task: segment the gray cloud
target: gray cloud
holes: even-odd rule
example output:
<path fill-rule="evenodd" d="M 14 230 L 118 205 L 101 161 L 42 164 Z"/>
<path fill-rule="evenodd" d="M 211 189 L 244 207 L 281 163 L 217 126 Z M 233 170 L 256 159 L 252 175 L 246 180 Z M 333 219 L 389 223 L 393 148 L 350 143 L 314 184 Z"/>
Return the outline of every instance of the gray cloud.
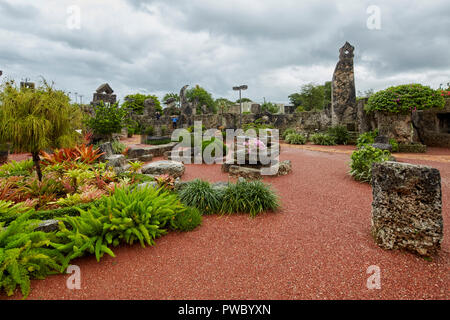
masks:
<path fill-rule="evenodd" d="M 255 101 L 268 100 L 287 103 L 287 96 L 309 81 L 319 83 L 330 80 L 338 57 L 338 49 L 347 39 L 356 47 L 355 64 L 357 90 L 382 89 L 390 85 L 417 81 L 435 87 L 450 80 L 450 58 L 449 52 L 450 8 L 444 0 L 383 1 L 269 0 L 226 1 L 222 2 L 201 0 L 183 1 L 161 1 L 119 0 L 111 2 L 94 1 L 40 0 L 31 2 L 24 0 L 0 0 L 0 65 L 5 77 L 20 79 L 27 77 L 37 81 L 39 76 L 55 81 L 56 85 L 68 91 L 82 93 L 88 101 L 96 87 L 103 82 L 109 82 L 120 98 L 132 92 L 146 92 L 161 95 L 167 92 L 178 91 L 184 84 L 201 85 L 218 97 L 236 98 L 231 86 L 244 83 L 249 85 L 247 95 Z M 381 30 L 369 30 L 366 26 L 368 15 L 365 11 L 369 5 L 377 5 L 381 10 Z M 81 8 L 81 30 L 67 29 L 67 8 L 75 3 Z"/>

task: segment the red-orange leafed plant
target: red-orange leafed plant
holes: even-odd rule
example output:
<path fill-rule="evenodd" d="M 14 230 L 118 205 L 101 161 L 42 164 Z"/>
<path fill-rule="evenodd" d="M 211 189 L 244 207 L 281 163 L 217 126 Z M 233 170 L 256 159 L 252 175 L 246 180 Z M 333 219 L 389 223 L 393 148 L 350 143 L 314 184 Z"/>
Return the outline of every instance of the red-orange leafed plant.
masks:
<path fill-rule="evenodd" d="M 61 163 L 69 161 L 76 161 L 78 160 L 80 156 L 78 152 L 74 149 L 70 148 L 66 148 L 62 149 L 56 149 L 53 154 L 49 154 L 44 151 L 41 151 L 42 163 L 45 165 L 52 165 L 54 164 Z"/>
<path fill-rule="evenodd" d="M 79 160 L 85 163 L 90 164 L 99 158 L 99 157 L 105 153 L 100 153 L 100 149 L 94 149 L 93 145 L 87 146 L 83 144 L 73 148 L 56 149 L 53 154 L 49 154 L 44 151 L 41 151 L 42 163 L 45 165 L 54 165 L 52 164 L 71 162 Z"/>
<path fill-rule="evenodd" d="M 105 154 L 106 153 L 100 153 L 100 149 L 93 149 L 93 145 L 87 146 L 85 144 L 75 147 L 75 149 L 79 155 L 79 159 L 83 162 L 89 164 L 93 163 L 96 160 L 101 156 Z"/>

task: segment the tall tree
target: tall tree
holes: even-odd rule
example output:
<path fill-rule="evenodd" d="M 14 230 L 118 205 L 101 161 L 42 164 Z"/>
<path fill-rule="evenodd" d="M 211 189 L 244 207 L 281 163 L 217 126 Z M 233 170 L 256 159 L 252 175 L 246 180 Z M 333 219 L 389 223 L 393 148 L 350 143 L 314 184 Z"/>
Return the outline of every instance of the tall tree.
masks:
<path fill-rule="evenodd" d="M 193 103 L 197 102 L 197 113 L 201 113 L 201 109 L 199 109 L 203 106 L 206 106 L 209 112 L 214 113 L 218 112 L 216 107 L 215 102 L 211 94 L 203 88 L 198 85 L 196 85 L 196 86 L 186 91 L 186 97 L 189 102 Z"/>
<path fill-rule="evenodd" d="M 125 100 L 122 105 L 122 108 L 128 109 L 133 111 L 138 114 L 142 114 L 144 109 L 144 101 L 148 99 L 152 99 L 154 103 L 154 106 L 156 110 L 161 112 L 162 108 L 159 100 L 157 96 L 151 95 L 146 95 L 138 93 L 137 94 L 127 95 L 124 100 Z"/>
<path fill-rule="evenodd" d="M 179 94 L 171 92 L 172 93 L 167 93 L 163 98 L 163 102 L 165 103 L 169 98 L 173 98 L 175 99 L 176 107 L 180 108 L 180 98 Z"/>
<path fill-rule="evenodd" d="M 82 113 L 78 107 L 71 105 L 69 97 L 63 92 L 59 90 L 55 90 L 44 81 L 44 84 L 35 89 L 27 88 L 18 88 L 13 81 L 3 83 L 0 93 L 0 141 L 10 143 L 14 150 L 20 152 L 31 152 L 39 180 L 42 181 L 39 152 L 44 149 L 50 148 L 73 147 L 79 140 L 81 135 L 74 130 L 82 128 Z"/>

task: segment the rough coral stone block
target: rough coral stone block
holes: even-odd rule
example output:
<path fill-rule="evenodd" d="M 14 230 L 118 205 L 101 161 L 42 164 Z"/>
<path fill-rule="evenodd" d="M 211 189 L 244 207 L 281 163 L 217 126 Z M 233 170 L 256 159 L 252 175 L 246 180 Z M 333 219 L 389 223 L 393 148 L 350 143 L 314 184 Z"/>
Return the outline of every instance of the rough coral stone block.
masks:
<path fill-rule="evenodd" d="M 429 167 L 388 161 L 381 163 L 374 163 L 372 170 L 373 201 L 372 206 L 372 235 L 379 246 L 386 249 L 403 249 L 415 252 L 421 255 L 429 256 L 437 253 L 440 248 L 443 237 L 443 226 L 441 180 L 440 173 L 437 169 Z"/>

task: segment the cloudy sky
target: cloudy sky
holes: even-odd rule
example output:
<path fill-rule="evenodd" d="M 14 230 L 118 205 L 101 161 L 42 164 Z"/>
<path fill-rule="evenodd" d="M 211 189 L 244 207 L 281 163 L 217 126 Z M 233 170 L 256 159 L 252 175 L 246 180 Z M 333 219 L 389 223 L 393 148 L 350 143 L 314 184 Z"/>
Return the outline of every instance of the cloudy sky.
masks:
<path fill-rule="evenodd" d="M 42 77 L 55 83 L 55 87 L 84 95 L 83 102 L 90 101 L 95 88 L 107 81 L 121 99 L 127 94 L 139 92 L 156 94 L 161 97 L 168 92 L 178 92 L 183 85 L 199 85 L 212 92 L 215 98 L 224 97 L 235 100 L 237 95 L 230 87 L 246 83 L 250 87 L 244 94 L 255 101 L 288 102 L 288 95 L 299 90 L 300 86 L 309 82 L 320 83 L 331 80 L 339 54 L 338 49 L 348 40 L 355 48 L 355 77 L 357 90 L 382 89 L 395 84 L 417 82 L 437 88 L 442 83 L 450 82 L 450 6 L 448 0 L 353 0 L 343 1 L 321 0 L 153 0 L 0 0 L 0 68 L 3 72 L 2 79 L 11 78 L 19 81 L 26 78 L 37 81 Z"/>

